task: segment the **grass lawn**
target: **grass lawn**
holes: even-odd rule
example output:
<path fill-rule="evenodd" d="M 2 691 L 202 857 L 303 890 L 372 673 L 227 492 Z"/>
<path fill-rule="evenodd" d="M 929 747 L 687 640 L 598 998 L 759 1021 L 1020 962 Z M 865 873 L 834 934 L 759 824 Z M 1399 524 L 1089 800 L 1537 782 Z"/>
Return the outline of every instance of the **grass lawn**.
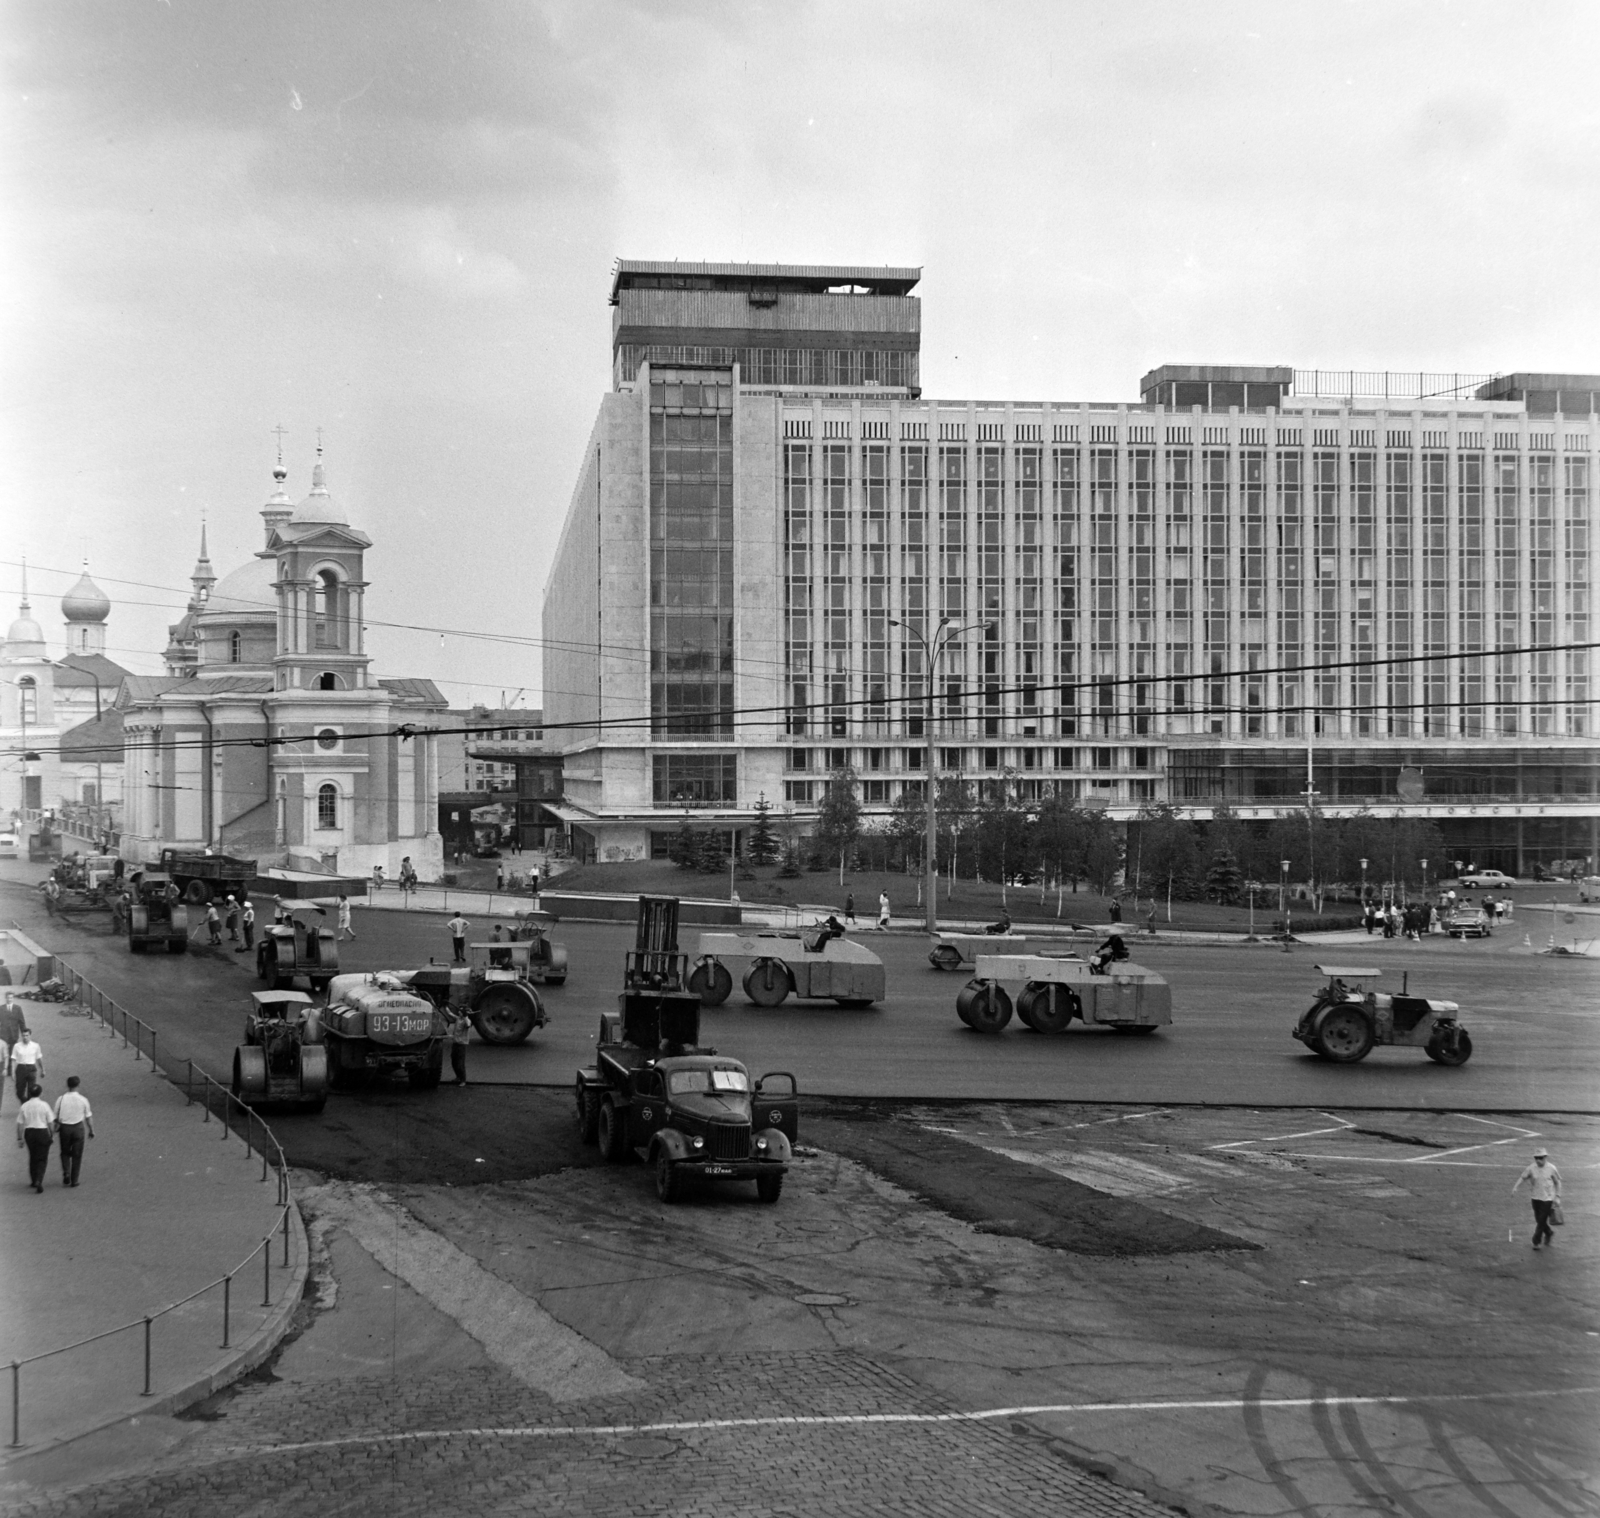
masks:
<path fill-rule="evenodd" d="M 842 886 L 837 868 L 784 880 L 773 866 L 749 870 L 754 879 L 739 878 L 734 884 L 742 902 L 806 907 L 842 913 L 847 894 L 854 894 L 857 919 L 864 924 L 876 919 L 879 892 L 886 891 L 896 918 L 920 914 L 919 877 L 884 871 L 846 871 Z M 589 863 L 563 872 L 549 887 L 554 890 L 626 895 L 657 894 L 727 901 L 730 885 L 725 871 L 714 875 L 682 870 L 666 860 Z M 1059 893 L 1036 886 L 1007 888 L 1003 900 L 1015 923 L 1075 923 L 1098 926 L 1110 923 L 1110 899 L 1084 889 Z M 1248 907 L 1229 907 L 1207 902 L 1174 902 L 1169 925 L 1164 900 L 1157 904 L 1156 928 L 1235 932 L 1248 931 L 1250 917 Z M 952 897 L 948 879 L 940 879 L 938 908 L 942 917 L 990 921 L 997 918 L 1002 908 L 1002 888 L 996 883 L 956 880 Z M 1122 900 L 1123 922 L 1132 928 L 1143 929 L 1151 904 L 1149 896 L 1141 896 L 1136 910 L 1130 894 Z M 1277 904 L 1258 897 L 1255 924 L 1257 932 L 1270 932 Z M 1298 909 L 1294 915 L 1298 927 L 1313 927 L 1316 915 Z"/>

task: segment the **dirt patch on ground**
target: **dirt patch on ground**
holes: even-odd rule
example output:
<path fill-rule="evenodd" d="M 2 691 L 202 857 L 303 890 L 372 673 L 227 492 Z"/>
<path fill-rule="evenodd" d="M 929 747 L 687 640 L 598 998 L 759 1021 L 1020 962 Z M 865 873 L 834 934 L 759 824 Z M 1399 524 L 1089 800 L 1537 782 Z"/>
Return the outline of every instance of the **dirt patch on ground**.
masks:
<path fill-rule="evenodd" d="M 942 1210 L 985 1232 L 1022 1238 L 1047 1247 L 1084 1255 L 1131 1256 L 1256 1249 L 1260 1246 L 1210 1227 L 1172 1216 L 1137 1201 L 1113 1197 L 1035 1166 L 1016 1161 L 956 1138 L 884 1116 L 866 1107 L 851 1115 L 835 1103 L 833 1117 L 808 1116 L 803 1140 L 849 1157 Z"/>

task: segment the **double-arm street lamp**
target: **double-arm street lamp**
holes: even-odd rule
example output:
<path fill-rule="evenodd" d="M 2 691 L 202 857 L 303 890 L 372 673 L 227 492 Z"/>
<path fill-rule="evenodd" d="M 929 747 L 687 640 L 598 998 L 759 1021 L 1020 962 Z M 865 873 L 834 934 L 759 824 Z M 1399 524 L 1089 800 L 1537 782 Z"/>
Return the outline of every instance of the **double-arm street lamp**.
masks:
<path fill-rule="evenodd" d="M 955 640 L 971 632 L 986 629 L 990 623 L 978 622 L 951 628 L 947 618 L 940 618 L 930 643 L 918 626 L 906 621 L 891 619 L 889 624 L 910 633 L 921 646 L 925 657 L 927 692 L 927 710 L 924 733 L 926 747 L 925 770 L 925 831 L 924 891 L 925 927 L 930 935 L 937 935 L 936 886 L 937 827 L 935 789 L 935 715 L 937 662 L 942 652 Z"/>

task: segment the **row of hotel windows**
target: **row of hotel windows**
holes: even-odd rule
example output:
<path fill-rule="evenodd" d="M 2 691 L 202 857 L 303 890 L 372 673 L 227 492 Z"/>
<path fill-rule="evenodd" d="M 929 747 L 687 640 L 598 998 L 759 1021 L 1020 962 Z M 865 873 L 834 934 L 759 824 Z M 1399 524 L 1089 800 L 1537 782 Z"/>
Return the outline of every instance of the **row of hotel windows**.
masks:
<path fill-rule="evenodd" d="M 1051 443 L 1133 447 L 1157 445 L 1191 447 L 1195 445 L 1243 448 L 1325 448 L 1484 451 L 1487 433 L 1479 429 L 1457 429 L 1453 442 L 1448 428 L 1425 429 L 1393 428 L 1376 428 L 1312 427 L 1309 444 L 1301 426 L 1167 425 L 1161 429 L 1153 424 L 1101 424 L 1052 423 Z M 1005 422 L 976 422 L 971 428 L 971 440 L 979 444 L 1044 443 L 1045 424 L 1015 421 L 1008 431 Z M 970 427 L 966 421 L 901 418 L 897 435 L 900 442 L 929 442 L 931 426 L 936 427 L 936 440 L 942 443 L 967 443 Z M 888 420 L 863 419 L 857 426 L 847 417 L 823 418 L 821 436 L 825 441 L 890 441 L 892 425 Z M 1495 451 L 1557 451 L 1557 433 L 1550 431 L 1492 430 L 1492 446 Z M 785 415 L 783 431 L 786 440 L 814 439 L 817 435 L 812 415 Z M 1563 452 L 1582 453 L 1594 448 L 1594 438 L 1580 432 L 1561 435 Z"/>
<path fill-rule="evenodd" d="M 1039 801 L 1055 795 L 1075 800 L 1096 797 L 1108 803 L 1154 801 L 1157 796 L 1157 780 L 1153 778 L 1108 779 L 1048 778 L 1017 777 L 1007 781 L 995 778 L 977 780 L 977 792 L 980 799 L 992 799 L 1003 786 L 1015 798 L 1024 801 Z M 861 800 L 864 805 L 889 805 L 907 796 L 920 798 L 925 794 L 923 780 L 868 779 L 861 780 Z M 823 781 L 784 781 L 786 803 L 812 806 L 820 801 L 824 790 Z"/>
<path fill-rule="evenodd" d="M 951 774 L 998 774 L 1009 769 L 1028 775 L 1047 770 L 1120 771 L 1153 771 L 1159 768 L 1159 752 L 1147 746 L 1026 747 L 1016 749 L 995 747 L 940 747 L 937 758 L 942 771 Z M 694 754 L 672 753 L 652 756 L 653 805 L 674 808 L 736 805 L 739 798 L 736 754 Z M 875 802 L 893 799 L 884 787 L 892 783 L 874 778 L 883 771 L 923 771 L 924 750 L 916 748 L 869 748 L 861 749 L 789 749 L 784 756 L 790 773 L 817 773 L 849 768 L 857 758 L 864 773 L 864 799 Z M 818 782 L 794 780 L 785 782 L 785 800 L 811 800 Z"/>

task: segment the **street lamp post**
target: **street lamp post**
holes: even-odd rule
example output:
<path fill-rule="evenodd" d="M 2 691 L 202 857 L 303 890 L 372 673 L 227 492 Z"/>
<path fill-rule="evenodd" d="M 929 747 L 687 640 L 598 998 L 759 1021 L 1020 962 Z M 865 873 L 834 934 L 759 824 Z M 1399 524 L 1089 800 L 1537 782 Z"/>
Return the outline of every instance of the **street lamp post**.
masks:
<path fill-rule="evenodd" d="M 1364 857 L 1359 860 L 1361 872 L 1361 885 L 1360 898 L 1362 906 L 1365 907 L 1367 896 L 1367 881 L 1368 859 Z"/>
<path fill-rule="evenodd" d="M 1287 911 L 1287 899 L 1288 877 L 1290 861 L 1284 858 L 1280 863 L 1280 916 Z"/>
<path fill-rule="evenodd" d="M 947 618 L 940 617 L 931 645 L 917 626 L 905 621 L 890 619 L 890 624 L 912 634 L 924 650 L 927 690 L 927 713 L 925 721 L 925 823 L 924 906 L 925 928 L 930 935 L 937 935 L 936 893 L 937 889 L 935 769 L 936 752 L 935 743 L 936 664 L 940 654 L 955 639 L 986 626 L 984 622 L 950 629 Z"/>

